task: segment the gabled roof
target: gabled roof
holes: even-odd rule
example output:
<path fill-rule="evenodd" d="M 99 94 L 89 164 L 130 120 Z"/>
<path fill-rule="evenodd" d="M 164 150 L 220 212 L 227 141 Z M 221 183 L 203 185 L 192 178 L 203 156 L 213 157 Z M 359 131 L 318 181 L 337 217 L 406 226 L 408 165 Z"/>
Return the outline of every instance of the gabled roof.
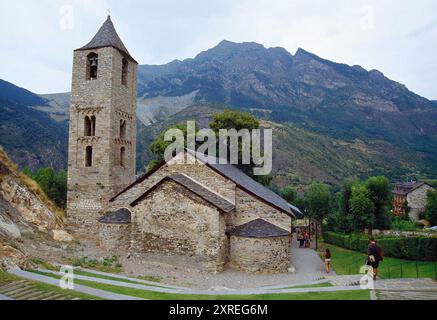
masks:
<path fill-rule="evenodd" d="M 131 213 L 128 209 L 124 208 L 122 208 L 112 212 L 108 213 L 97 220 L 102 223 L 115 224 L 131 223 Z"/>
<path fill-rule="evenodd" d="M 250 177 L 233 165 L 229 164 L 220 164 L 218 158 L 204 155 L 188 149 L 186 151 L 191 154 L 196 156 L 197 158 L 219 174 L 232 181 L 240 188 L 264 202 L 289 215 L 295 217 L 293 212 L 290 207 L 289 203 L 281 197 L 272 191 Z"/>
<path fill-rule="evenodd" d="M 288 204 L 290 208 L 296 217 L 303 218 L 305 216 L 303 212 L 297 207 L 289 203 L 290 204 Z"/>
<path fill-rule="evenodd" d="M 87 50 L 100 48 L 107 47 L 113 47 L 117 49 L 121 52 L 128 56 L 131 60 L 136 61 L 130 54 L 127 49 L 118 35 L 112 22 L 109 15 L 107 19 L 89 43 L 75 51 L 82 50 Z"/>
<path fill-rule="evenodd" d="M 227 231 L 228 236 L 229 235 L 241 237 L 256 238 L 264 238 L 285 236 L 289 236 L 290 232 L 268 222 L 263 219 L 256 219 Z"/>
<path fill-rule="evenodd" d="M 134 207 L 145 198 L 154 190 L 156 189 L 162 184 L 167 181 L 172 181 L 182 186 L 191 192 L 195 194 L 219 210 L 223 212 L 228 213 L 235 209 L 235 205 L 219 195 L 213 192 L 208 189 L 187 176 L 182 174 L 173 174 L 168 176 L 167 176 L 151 187 L 147 190 L 139 197 L 131 203 L 131 206 Z"/>
<path fill-rule="evenodd" d="M 408 182 L 406 183 L 402 183 L 396 184 L 395 189 L 393 192 L 393 194 L 402 195 L 404 196 L 415 190 L 420 187 L 424 185 L 427 185 L 431 187 L 433 187 L 424 182 Z"/>
<path fill-rule="evenodd" d="M 251 178 L 234 166 L 230 164 L 219 164 L 217 157 L 208 157 L 189 149 L 185 149 L 185 151 L 197 157 L 197 159 L 219 174 L 235 183 L 240 188 L 268 205 L 273 207 L 278 210 L 283 212 L 291 217 L 295 218 L 296 216 L 293 209 L 287 201 L 269 189 Z M 149 172 L 140 177 L 130 185 L 110 199 L 111 202 L 134 186 L 144 181 L 166 164 L 163 160 L 159 165 Z M 301 214 L 300 211 L 296 211 L 297 216 Z"/>

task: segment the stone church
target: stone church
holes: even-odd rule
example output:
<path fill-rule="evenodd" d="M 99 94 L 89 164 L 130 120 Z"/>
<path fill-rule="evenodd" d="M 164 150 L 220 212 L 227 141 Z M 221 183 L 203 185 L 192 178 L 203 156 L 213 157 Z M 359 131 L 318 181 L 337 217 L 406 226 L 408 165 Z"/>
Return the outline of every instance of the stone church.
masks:
<path fill-rule="evenodd" d="M 104 24 L 88 44 L 74 51 L 70 115 L 67 213 L 69 221 L 79 229 L 98 236 L 101 248 L 110 252 L 128 253 L 135 256 L 153 253 L 186 256 L 205 270 L 216 272 L 223 270 L 225 266 L 249 272 L 262 273 L 272 273 L 287 272 L 294 269 L 291 265 L 291 229 L 296 209 L 276 194 L 252 179 L 230 164 L 218 164 L 215 158 L 197 158 L 195 151 L 187 150 L 175 156 L 188 159 L 181 165 L 177 160 L 161 164 L 143 176 L 137 178 L 135 174 L 136 134 L 136 92 L 137 62 L 130 54 L 117 34 L 109 16 Z"/>

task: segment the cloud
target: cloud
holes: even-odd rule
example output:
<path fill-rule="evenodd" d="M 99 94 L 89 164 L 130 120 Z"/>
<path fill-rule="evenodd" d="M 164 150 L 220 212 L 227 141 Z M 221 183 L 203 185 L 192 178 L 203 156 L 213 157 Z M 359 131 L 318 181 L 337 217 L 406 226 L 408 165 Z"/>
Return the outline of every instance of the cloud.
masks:
<path fill-rule="evenodd" d="M 317 0 L 298 1 L 282 0 L 269 1 L 265 0 L 173 0 L 124 1 L 108 0 L 44 0 L 40 1 L 24 0 L 1 0 L 0 5 L 0 34 L 2 41 L 1 60 L 9 62 L 7 67 L 2 64 L 0 77 L 18 84 L 37 92 L 69 91 L 72 56 L 72 50 L 88 42 L 103 22 L 109 7 L 118 32 L 134 57 L 143 64 L 162 64 L 172 60 L 192 57 L 226 39 L 234 41 L 254 41 L 267 46 L 282 46 L 292 53 L 301 47 L 327 59 L 350 64 L 359 64 L 368 69 L 379 69 L 392 79 L 405 84 L 412 90 L 426 97 L 437 99 L 437 61 L 435 57 L 437 32 L 435 16 L 437 4 L 434 0 L 424 0 L 411 3 L 388 0 L 383 1 L 369 0 L 358 1 L 338 0 L 333 1 Z M 73 28 L 61 28 L 67 6 L 73 8 L 74 16 Z M 45 72 L 35 77 L 36 72 Z"/>

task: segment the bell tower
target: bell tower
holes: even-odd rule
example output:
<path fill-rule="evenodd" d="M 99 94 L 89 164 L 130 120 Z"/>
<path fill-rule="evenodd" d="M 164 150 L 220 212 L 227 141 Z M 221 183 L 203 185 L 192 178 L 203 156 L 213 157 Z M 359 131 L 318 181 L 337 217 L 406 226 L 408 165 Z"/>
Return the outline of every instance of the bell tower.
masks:
<path fill-rule="evenodd" d="M 69 130 L 67 215 L 70 221 L 80 225 L 93 225 L 106 209 L 110 198 L 133 181 L 135 177 L 136 131 L 136 92 L 137 62 L 131 56 L 119 37 L 109 15 L 107 19 L 94 37 L 88 44 L 74 51 Z"/>

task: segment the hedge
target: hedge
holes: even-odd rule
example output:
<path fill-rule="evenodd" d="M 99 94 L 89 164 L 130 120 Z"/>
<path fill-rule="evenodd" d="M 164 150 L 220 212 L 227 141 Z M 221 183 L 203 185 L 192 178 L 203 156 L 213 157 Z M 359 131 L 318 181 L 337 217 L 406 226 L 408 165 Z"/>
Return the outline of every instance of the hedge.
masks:
<path fill-rule="evenodd" d="M 380 237 L 377 237 L 377 241 L 382 249 L 385 256 L 410 260 L 437 261 L 437 237 L 431 237 L 420 236 L 410 237 L 403 237 L 384 236 Z M 365 253 L 367 252 L 368 244 L 369 242 L 368 237 L 364 237 L 363 235 L 348 235 L 331 232 L 324 232 L 324 242 L 348 249 Z"/>

